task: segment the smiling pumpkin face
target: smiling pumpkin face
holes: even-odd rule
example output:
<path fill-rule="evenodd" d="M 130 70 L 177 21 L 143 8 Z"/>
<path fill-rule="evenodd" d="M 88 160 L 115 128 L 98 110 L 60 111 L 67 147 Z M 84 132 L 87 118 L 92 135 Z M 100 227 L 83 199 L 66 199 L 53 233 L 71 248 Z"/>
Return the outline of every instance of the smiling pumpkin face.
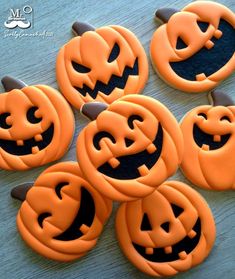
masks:
<path fill-rule="evenodd" d="M 69 106 L 63 97 L 55 90 L 49 86 L 41 85 L 35 86 L 27 86 L 21 89 L 14 89 L 9 92 L 2 93 L 0 97 L 1 100 L 0 105 L 0 168 L 8 170 L 25 170 L 34 167 L 39 166 L 58 159 L 63 156 L 67 150 L 72 138 L 74 129 L 74 119 L 73 114 Z"/>
<path fill-rule="evenodd" d="M 152 38 L 150 49 L 152 59 L 155 69 L 166 82 L 176 88 L 188 92 L 201 92 L 210 90 L 234 72 L 235 68 L 235 16 L 233 12 L 224 6 L 215 2 L 203 1 L 198 1 L 189 5 L 179 12 L 176 11 L 169 17 L 168 22 L 157 29 Z M 157 17 L 161 19 L 164 9 L 155 12 Z"/>
<path fill-rule="evenodd" d="M 22 237 L 27 244 L 38 253 L 48 258 L 59 261 L 70 261 L 81 257 L 94 247 L 106 221 L 111 213 L 112 207 L 112 202 L 104 198 L 84 179 L 77 163 L 71 162 L 64 162 L 55 165 L 49 168 L 41 174 L 27 194 L 26 199 L 23 203 L 17 215 L 17 223 L 18 229 Z"/>
<path fill-rule="evenodd" d="M 127 94 L 134 93 L 139 93 L 143 88 L 147 80 L 148 74 L 148 67 L 147 58 L 143 48 L 138 40 L 133 33 L 121 26 L 109 26 L 103 27 L 93 30 L 87 31 L 87 26 L 83 23 L 75 23 L 73 27 L 79 35 L 71 40 L 65 45 L 60 50 L 57 58 L 56 69 L 57 80 L 61 90 L 64 95 L 72 105 L 78 108 L 83 104 L 94 100 L 110 104 L 115 100 Z M 80 31 L 85 28 L 87 32 Z"/>
<path fill-rule="evenodd" d="M 212 214 L 208 206 L 201 196 L 191 188 L 182 183 L 174 181 L 169 181 L 161 185 L 150 195 L 142 199 L 130 202 L 123 203 L 118 210 L 116 220 L 116 233 L 122 250 L 129 260 L 138 268 L 142 271 L 150 275 L 158 277 L 175 275 L 179 272 L 187 270 L 203 261 L 208 255 L 213 245 L 215 238 L 215 226 Z"/>
<path fill-rule="evenodd" d="M 181 167 L 184 174 L 189 180 L 198 186 L 206 189 L 225 190 L 234 189 L 235 185 L 235 163 L 234 156 L 230 156 L 235 152 L 235 141 L 234 137 L 235 127 L 235 105 L 227 106 L 217 104 L 216 106 L 200 106 L 188 112 L 182 121 L 181 128 L 184 139 L 184 147 L 185 149 Z M 220 93 L 222 98 L 223 98 L 221 91 Z M 232 100 L 230 102 L 232 105 Z"/>
<path fill-rule="evenodd" d="M 124 97 L 113 103 L 105 110 L 100 113 L 95 121 L 93 121 L 80 133 L 77 143 L 77 155 L 79 163 L 84 174 L 90 182 L 95 187 L 102 193 L 108 197 L 115 200 L 128 200 L 142 197 L 150 193 L 168 177 L 175 172 L 181 160 L 183 145 L 182 136 L 177 121 L 167 108 L 157 101 L 149 97 L 137 95 L 130 95 Z"/>

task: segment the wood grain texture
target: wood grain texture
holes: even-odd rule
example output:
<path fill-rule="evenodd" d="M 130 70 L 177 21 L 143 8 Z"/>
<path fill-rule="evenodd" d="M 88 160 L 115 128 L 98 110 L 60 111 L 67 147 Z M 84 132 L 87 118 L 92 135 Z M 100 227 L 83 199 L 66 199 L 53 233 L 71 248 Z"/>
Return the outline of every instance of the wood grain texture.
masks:
<path fill-rule="evenodd" d="M 0 20 L 0 35 L 1 41 L 0 54 L 1 60 L 0 77 L 8 74 L 19 78 L 30 84 L 44 83 L 57 88 L 55 77 L 55 60 L 58 49 L 72 37 L 71 31 L 71 24 L 76 20 L 86 21 L 97 27 L 112 24 L 122 25 L 133 31 L 140 39 L 147 53 L 149 52 L 149 43 L 152 35 L 157 26 L 153 18 L 155 10 L 163 6 L 181 8 L 190 1 L 186 0 L 171 0 L 167 1 L 161 0 L 121 0 L 117 1 L 97 0 L 81 0 L 77 1 L 71 0 L 66 1 L 60 0 L 43 1 L 1 0 Z M 44 259 L 35 253 L 24 244 L 16 230 L 15 217 L 20 204 L 10 198 L 10 191 L 14 186 L 27 181 L 32 181 L 49 165 L 25 172 L 14 172 L 0 171 L 0 279 L 9 278 L 100 278 L 105 279 L 120 278 L 150 278 L 143 274 L 130 264 L 120 250 L 115 237 L 114 220 L 117 205 L 116 203 L 112 216 L 105 229 L 96 247 L 86 256 L 80 260 L 67 264 L 58 263 Z M 215 217 L 217 228 L 217 239 L 213 250 L 209 257 L 204 263 L 188 272 L 179 275 L 174 278 L 207 279 L 211 278 L 215 279 L 220 278 L 230 279 L 235 278 L 235 192 L 212 192 L 197 189 L 205 198 L 209 204 Z M 154 72 L 149 59 L 150 71 L 149 81 L 143 93 L 159 100 L 169 107 L 179 121 L 185 113 L 196 106 L 207 103 L 206 94 L 200 94 L 190 95 L 174 90 L 161 81 Z M 8 18 L 9 8 L 20 8 L 26 4 L 32 5 L 34 12 L 34 24 L 31 30 L 41 32 L 45 30 L 53 33 L 53 37 L 24 37 L 16 39 L 12 37 L 4 37 L 6 30 L 2 23 Z M 76 113 L 76 131 L 72 145 L 69 151 L 62 160 L 75 160 L 75 145 L 77 134 L 88 122 Z M 226 92 L 235 99 L 235 74 L 220 85 L 220 89 Z M 223 0 L 222 2 L 235 12 L 235 0 Z M 173 178 L 188 183 L 179 171 Z"/>

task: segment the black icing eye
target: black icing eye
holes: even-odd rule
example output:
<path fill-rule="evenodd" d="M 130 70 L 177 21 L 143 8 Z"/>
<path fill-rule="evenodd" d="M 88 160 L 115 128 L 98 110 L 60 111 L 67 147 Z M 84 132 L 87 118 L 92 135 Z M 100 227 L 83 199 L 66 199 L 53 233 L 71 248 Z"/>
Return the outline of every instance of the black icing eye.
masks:
<path fill-rule="evenodd" d="M 141 230 L 144 231 L 151 231 L 152 229 L 148 216 L 146 213 L 144 213 L 141 225 Z"/>
<path fill-rule="evenodd" d="M 188 45 L 185 43 L 181 37 L 179 37 L 177 38 L 176 49 L 178 50 L 182 49 L 187 48 Z"/>
<path fill-rule="evenodd" d="M 118 56 L 120 52 L 120 48 L 118 44 L 116 43 L 115 43 L 109 56 L 108 61 L 110 63 L 114 61 Z"/>
<path fill-rule="evenodd" d="M 137 115 L 131 115 L 128 119 L 128 126 L 132 129 L 134 129 L 134 123 L 132 123 L 136 120 L 142 122 L 143 122 L 143 118 L 141 116 Z"/>
<path fill-rule="evenodd" d="M 87 73 L 91 71 L 91 69 L 74 61 L 72 61 L 72 65 L 75 71 L 82 73 Z"/>
<path fill-rule="evenodd" d="M 231 123 L 231 121 L 229 117 L 228 116 L 224 116 L 219 120 L 223 121 L 227 121 Z"/>
<path fill-rule="evenodd" d="M 183 214 L 184 209 L 174 204 L 171 204 L 172 209 L 174 214 L 176 218 L 180 215 L 181 215 L 182 212 Z"/>
<path fill-rule="evenodd" d="M 98 133 L 94 136 L 93 140 L 93 144 L 97 150 L 101 150 L 100 144 L 99 144 L 101 139 L 103 138 L 107 138 L 111 140 L 113 143 L 117 143 L 116 142 L 114 138 L 110 133 L 103 131 Z"/>
<path fill-rule="evenodd" d="M 209 23 L 201 21 L 197 21 L 197 23 L 202 32 L 206 32 L 209 26 Z"/>
<path fill-rule="evenodd" d="M 31 107 L 27 112 L 26 116 L 28 121 L 31 123 L 35 124 L 41 122 L 42 118 L 41 117 L 37 117 L 36 118 L 35 113 L 38 109 L 38 107 L 34 106 L 35 107 Z"/>
<path fill-rule="evenodd" d="M 204 113 L 199 113 L 198 116 L 201 116 L 205 119 L 207 119 L 207 115 Z"/>
<path fill-rule="evenodd" d="M 65 186 L 68 185 L 68 182 L 61 182 L 58 184 L 57 185 L 55 188 L 55 191 L 59 199 L 62 199 L 61 193 L 61 189 Z"/>
<path fill-rule="evenodd" d="M 4 114 L 0 114 L 0 127 L 4 129 L 8 129 L 13 125 L 8 125 L 6 121 L 7 117 L 10 116 L 10 113 L 2 113 Z"/>

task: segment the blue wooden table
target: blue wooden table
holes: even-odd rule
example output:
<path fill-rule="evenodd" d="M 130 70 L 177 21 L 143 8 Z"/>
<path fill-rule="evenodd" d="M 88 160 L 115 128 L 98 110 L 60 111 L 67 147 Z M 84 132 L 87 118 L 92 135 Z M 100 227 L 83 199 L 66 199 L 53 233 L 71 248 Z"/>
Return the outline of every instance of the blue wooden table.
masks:
<path fill-rule="evenodd" d="M 149 43 L 152 35 L 157 26 L 153 16 L 156 9 L 164 6 L 181 8 L 189 2 L 185 0 L 171 0 L 167 1 L 161 0 L 121 0 L 117 1 L 97 0 L 81 0 L 77 1 L 67 0 L 47 1 L 1 0 L 0 19 L 0 77 L 8 74 L 21 79 L 30 84 L 47 84 L 57 88 L 55 76 L 55 59 L 59 48 L 72 37 L 71 30 L 71 24 L 76 20 L 86 21 L 97 27 L 112 24 L 118 24 L 127 27 L 139 37 L 149 57 Z M 105 279 L 118 278 L 149 278 L 129 263 L 120 250 L 115 236 L 114 223 L 115 214 L 118 204 L 116 203 L 111 217 L 96 247 L 85 257 L 72 263 L 62 264 L 45 259 L 35 253 L 24 244 L 16 230 L 15 219 L 20 203 L 11 199 L 9 193 L 14 186 L 27 181 L 32 181 L 49 165 L 24 172 L 14 172 L 0 171 L 0 279 L 11 278 L 101 278 Z M 204 263 L 188 272 L 179 275 L 174 278 L 207 279 L 211 278 L 215 279 L 219 278 L 230 279 L 235 278 L 235 192 L 214 192 L 197 189 L 209 203 L 215 218 L 217 229 L 217 239 L 213 250 L 209 257 Z M 198 94 L 192 95 L 182 93 L 171 88 L 158 78 L 150 65 L 150 75 L 148 83 L 143 93 L 159 100 L 169 107 L 179 121 L 188 110 L 201 104 L 207 104 L 206 94 Z M 31 13 L 32 27 L 22 32 L 17 28 L 17 33 L 11 33 L 3 24 L 9 15 L 9 8 L 21 9 L 26 5 L 30 5 L 33 9 L 33 17 Z M 75 144 L 78 133 L 88 122 L 75 112 L 76 120 L 76 133 L 71 148 L 61 161 L 76 160 L 75 151 Z M 235 99 L 235 77 L 234 75 L 220 85 L 219 87 Z M 235 0 L 222 0 L 229 8 L 235 11 Z M 190 184 L 179 171 L 173 178 Z M 22 34 L 23 33 L 37 33 L 30 37 Z"/>

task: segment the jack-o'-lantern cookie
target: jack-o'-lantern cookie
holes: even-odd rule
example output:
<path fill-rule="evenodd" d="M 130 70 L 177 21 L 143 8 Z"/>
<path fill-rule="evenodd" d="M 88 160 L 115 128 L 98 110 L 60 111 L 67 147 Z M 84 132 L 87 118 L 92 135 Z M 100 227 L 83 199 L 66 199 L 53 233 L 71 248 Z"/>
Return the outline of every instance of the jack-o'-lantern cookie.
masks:
<path fill-rule="evenodd" d="M 128 259 L 138 268 L 142 271 L 150 275 L 158 277 L 175 275 L 179 272 L 185 271 L 201 263 L 209 254 L 214 244 L 216 231 L 213 216 L 205 200 L 194 190 L 190 187 L 180 182 L 174 181 L 168 181 L 158 187 L 150 196 L 134 201 L 123 203 L 118 210 L 116 220 L 116 231 L 118 240 L 122 250 Z"/>
<path fill-rule="evenodd" d="M 94 112 L 98 114 L 97 119 L 88 124 L 82 131 L 79 136 L 77 142 L 77 155 L 80 166 L 85 176 L 92 185 L 98 189 L 101 193 L 114 200 L 129 200 L 139 198 L 149 194 L 154 191 L 155 187 L 159 185 L 176 171 L 182 159 L 183 143 L 181 132 L 178 123 L 172 114 L 163 104 L 152 98 L 135 94 L 131 95 L 125 96 L 108 106 L 106 110 L 104 104 L 91 103 L 85 104 L 82 108 L 82 112 L 88 116 L 90 111 L 91 119 L 95 119 Z"/>
<path fill-rule="evenodd" d="M 71 40 L 61 48 L 58 54 L 56 66 L 56 75 L 59 86 L 62 92 L 69 102 L 75 107 L 79 109 L 82 104 L 95 100 L 109 104 L 126 94 L 135 93 L 139 93 L 144 87 L 148 77 L 148 64 L 145 52 L 141 44 L 135 35 L 127 29 L 121 26 L 106 26 L 95 29 L 91 26 L 85 23 L 79 22 L 75 22 L 72 27 L 73 31 L 77 36 Z"/>
<path fill-rule="evenodd" d="M 224 190 L 235 189 L 235 159 L 233 155 L 235 152 L 235 105 L 231 99 L 220 91 L 215 91 L 209 94 L 212 105 L 206 105 L 197 107 L 188 112 L 183 119 L 181 123 L 181 128 L 184 139 L 184 154 L 181 166 L 181 168 L 185 176 L 194 184 L 203 188 L 217 190 Z"/>
<path fill-rule="evenodd" d="M 222 81 L 234 72 L 235 68 L 235 14 L 226 7 L 218 3 L 207 1 L 197 1 L 188 5 L 181 11 L 167 8 L 157 10 L 155 17 L 165 23 L 157 29 L 154 34 L 151 41 L 150 50 L 153 65 L 160 77 L 170 85 L 185 92 L 201 92 L 210 90 L 217 86 Z"/>
<path fill-rule="evenodd" d="M 28 86 L 20 81 L 7 76 L 1 79 L 6 92 L 0 94 L 0 169 L 13 170 L 26 170 L 35 167 L 40 166 L 58 159 L 64 155 L 68 148 L 72 139 L 74 130 L 74 117 L 71 109 L 69 105 L 60 93 L 51 87 L 44 85 L 38 85 Z"/>
<path fill-rule="evenodd" d="M 111 213 L 112 207 L 112 202 L 105 198 L 88 183 L 84 178 L 77 163 L 73 162 L 63 162 L 50 167 L 46 170 L 38 177 L 33 186 L 21 185 L 12 190 L 12 196 L 21 200 L 25 199 L 17 215 L 17 227 L 24 241 L 33 249 L 38 253 L 48 258 L 59 261 L 70 261 L 81 257 L 94 247 L 106 221 Z"/>

